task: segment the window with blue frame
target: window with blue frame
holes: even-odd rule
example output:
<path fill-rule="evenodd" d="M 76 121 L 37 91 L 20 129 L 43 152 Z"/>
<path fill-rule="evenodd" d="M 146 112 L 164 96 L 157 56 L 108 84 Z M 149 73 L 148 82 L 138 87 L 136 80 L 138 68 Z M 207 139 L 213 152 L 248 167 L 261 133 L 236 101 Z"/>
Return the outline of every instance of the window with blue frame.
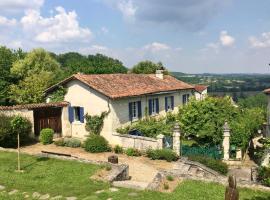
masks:
<path fill-rule="evenodd" d="M 174 96 L 166 96 L 165 99 L 165 110 L 166 112 L 174 110 Z"/>
<path fill-rule="evenodd" d="M 182 98 L 182 101 L 183 105 L 187 104 L 189 100 L 190 96 L 189 94 L 184 94 Z"/>
<path fill-rule="evenodd" d="M 157 98 L 152 98 L 154 99 L 149 99 L 148 101 L 148 105 L 149 115 L 154 115 L 159 113 L 159 99 Z"/>
<path fill-rule="evenodd" d="M 75 106 L 73 107 L 69 107 L 69 120 L 71 123 L 74 122 L 79 122 L 84 123 L 84 109 L 83 107 Z"/>
<path fill-rule="evenodd" d="M 130 102 L 129 105 L 129 117 L 130 121 L 133 121 L 138 119 L 141 118 L 142 114 L 141 109 L 141 101 L 136 101 L 134 102 Z"/>

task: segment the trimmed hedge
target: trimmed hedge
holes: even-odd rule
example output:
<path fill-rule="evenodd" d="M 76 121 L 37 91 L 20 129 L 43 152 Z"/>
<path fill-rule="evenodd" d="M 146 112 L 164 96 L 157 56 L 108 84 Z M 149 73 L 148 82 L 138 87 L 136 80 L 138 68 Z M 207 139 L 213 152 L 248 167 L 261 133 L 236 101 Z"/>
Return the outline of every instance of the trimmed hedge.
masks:
<path fill-rule="evenodd" d="M 81 141 L 79 139 L 73 138 L 62 138 L 58 140 L 53 143 L 57 146 L 63 146 L 75 148 L 81 147 Z"/>
<path fill-rule="evenodd" d="M 146 153 L 147 157 L 151 158 L 153 160 L 165 160 L 169 162 L 176 161 L 178 158 L 177 154 L 170 149 L 155 149 L 157 150 L 148 149 Z"/>
<path fill-rule="evenodd" d="M 189 156 L 188 158 L 189 160 L 198 162 L 218 172 L 224 175 L 226 175 L 228 172 L 228 166 L 225 162 L 224 164 L 221 160 L 216 160 L 212 158 L 208 157 L 200 156 Z"/>
<path fill-rule="evenodd" d="M 30 136 L 32 132 L 32 125 L 30 121 L 26 118 L 19 116 L 8 116 L 1 114 L 0 117 L 0 146 L 3 147 L 7 148 L 12 147 L 16 147 L 17 145 L 17 134 L 20 134 L 20 140 L 21 144 L 25 144 L 30 141 L 31 141 Z"/>
<path fill-rule="evenodd" d="M 258 178 L 261 183 L 266 186 L 270 187 L 270 168 L 268 167 L 259 167 L 258 172 Z"/>
<path fill-rule="evenodd" d="M 107 140 L 103 137 L 99 135 L 91 134 L 87 140 L 85 141 L 84 146 L 83 144 L 85 150 L 92 153 L 107 152 L 111 151 L 111 147 L 109 145 Z"/>
<path fill-rule="evenodd" d="M 42 129 L 40 133 L 40 137 L 39 138 L 41 143 L 45 145 L 50 144 L 53 142 L 53 138 L 54 132 L 53 130 L 49 128 L 44 128 L 46 129 Z"/>

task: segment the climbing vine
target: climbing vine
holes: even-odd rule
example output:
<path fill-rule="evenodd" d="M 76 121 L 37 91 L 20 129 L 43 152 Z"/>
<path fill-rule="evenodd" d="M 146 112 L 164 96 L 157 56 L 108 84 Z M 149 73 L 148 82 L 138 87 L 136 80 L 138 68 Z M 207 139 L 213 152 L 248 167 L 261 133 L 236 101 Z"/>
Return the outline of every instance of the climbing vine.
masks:
<path fill-rule="evenodd" d="M 50 101 L 53 102 L 60 102 L 64 100 L 64 97 L 67 92 L 67 89 L 62 86 L 59 86 L 57 90 L 55 92 L 54 91 L 50 97 Z"/>
<path fill-rule="evenodd" d="M 85 127 L 87 131 L 91 134 L 91 133 L 99 135 L 102 129 L 104 123 L 104 119 L 108 114 L 108 112 L 102 112 L 101 115 L 94 115 L 92 116 L 88 114 L 85 115 L 86 125 Z"/>

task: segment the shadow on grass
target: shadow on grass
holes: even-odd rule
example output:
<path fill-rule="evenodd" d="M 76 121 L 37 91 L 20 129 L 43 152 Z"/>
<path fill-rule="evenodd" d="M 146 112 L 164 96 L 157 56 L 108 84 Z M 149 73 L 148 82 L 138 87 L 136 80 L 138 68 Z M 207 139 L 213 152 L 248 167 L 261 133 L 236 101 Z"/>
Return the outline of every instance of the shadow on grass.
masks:
<path fill-rule="evenodd" d="M 31 169 L 31 167 L 38 164 L 38 163 L 47 161 L 50 159 L 47 157 L 40 157 L 36 158 L 36 160 L 34 162 L 30 163 L 27 165 L 23 166 L 23 170 Z"/>

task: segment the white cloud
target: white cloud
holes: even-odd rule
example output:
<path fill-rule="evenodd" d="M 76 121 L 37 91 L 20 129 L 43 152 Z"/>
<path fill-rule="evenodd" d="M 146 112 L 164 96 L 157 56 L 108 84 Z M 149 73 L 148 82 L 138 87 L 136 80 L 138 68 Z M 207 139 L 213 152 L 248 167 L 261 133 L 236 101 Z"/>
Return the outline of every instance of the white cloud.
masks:
<path fill-rule="evenodd" d="M 127 20 L 133 19 L 136 13 L 137 9 L 137 7 L 135 7 L 132 0 L 121 0 L 117 2 L 117 7 L 121 12 L 124 18 Z"/>
<path fill-rule="evenodd" d="M 153 42 L 153 43 L 145 45 L 143 48 L 144 50 L 148 50 L 154 53 L 155 52 L 161 51 L 164 50 L 168 50 L 172 48 L 166 44 L 157 42 Z"/>
<path fill-rule="evenodd" d="M 25 10 L 32 9 L 38 10 L 44 3 L 44 0 L 1 0 L 0 3 L 0 12 L 3 13 L 13 13 L 24 12 Z"/>
<path fill-rule="evenodd" d="M 53 17 L 45 18 L 41 16 L 40 11 L 34 10 L 28 10 L 25 16 L 21 18 L 21 23 L 26 33 L 32 33 L 35 41 L 43 43 L 62 42 L 71 42 L 75 40 L 82 40 L 89 41 L 93 35 L 89 28 L 81 28 L 77 19 L 77 15 L 75 11 L 68 12 L 67 13 L 63 7 L 56 7 L 57 14 Z"/>
<path fill-rule="evenodd" d="M 0 16 L 0 26 L 12 26 L 16 25 L 17 22 L 16 19 L 12 18 L 14 19 L 9 19 L 3 16 Z"/>
<path fill-rule="evenodd" d="M 220 41 L 222 46 L 226 46 L 227 47 L 232 46 L 235 42 L 235 38 L 234 38 L 227 33 L 227 31 L 221 31 L 220 36 Z"/>
<path fill-rule="evenodd" d="M 256 48 L 265 48 L 270 47 L 270 32 L 265 32 L 261 34 L 261 38 L 260 39 L 256 37 L 253 36 L 249 38 L 249 40 L 251 47 Z"/>

